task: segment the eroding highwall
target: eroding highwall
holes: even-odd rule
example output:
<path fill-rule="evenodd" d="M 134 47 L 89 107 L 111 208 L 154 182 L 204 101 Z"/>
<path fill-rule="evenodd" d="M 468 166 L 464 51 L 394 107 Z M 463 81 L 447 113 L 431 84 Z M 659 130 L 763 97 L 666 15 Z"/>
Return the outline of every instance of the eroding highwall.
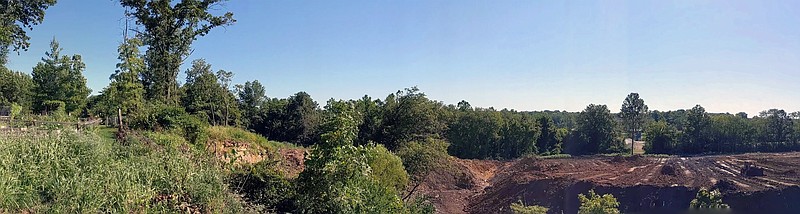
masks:
<path fill-rule="evenodd" d="M 471 213 L 509 213 L 508 207 L 511 203 L 521 200 L 530 205 L 540 205 L 550 208 L 550 213 L 565 213 L 570 214 L 577 213 L 580 204 L 577 195 L 593 189 L 597 194 L 613 194 L 620 203 L 620 210 L 624 213 L 686 213 L 690 202 L 695 196 L 699 189 L 683 186 L 661 187 L 657 186 L 639 185 L 623 187 L 602 185 L 588 182 L 561 178 L 551 178 L 531 181 L 526 183 L 500 182 L 486 189 L 485 193 L 474 197 L 467 211 Z M 723 200 L 730 205 L 732 213 L 800 213 L 800 188 L 795 186 L 778 190 L 768 190 L 750 193 L 725 193 Z"/>

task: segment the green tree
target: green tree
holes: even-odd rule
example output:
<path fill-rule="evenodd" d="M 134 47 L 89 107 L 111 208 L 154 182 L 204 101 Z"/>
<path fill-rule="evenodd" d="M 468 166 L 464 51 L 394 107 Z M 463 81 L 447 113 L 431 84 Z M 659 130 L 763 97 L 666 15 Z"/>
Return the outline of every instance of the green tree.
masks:
<path fill-rule="evenodd" d="M 622 119 L 631 140 L 631 154 L 633 154 L 634 150 L 635 133 L 641 128 L 648 111 L 648 107 L 644 104 L 644 100 L 640 98 L 638 93 L 630 93 L 626 98 L 623 103 L 619 114 Z"/>
<path fill-rule="evenodd" d="M 710 150 L 718 152 L 735 152 L 752 151 L 756 133 L 755 128 L 747 118 L 735 115 L 727 114 L 717 115 L 711 116 L 710 133 L 710 137 L 712 144 Z"/>
<path fill-rule="evenodd" d="M 59 101 L 65 103 L 65 111 L 68 113 L 76 112 L 82 109 L 86 103 L 86 100 L 91 91 L 86 85 L 86 79 L 82 73 L 85 69 L 85 65 L 82 61 L 80 55 L 66 56 L 59 55 L 61 50 L 57 41 L 53 39 L 50 44 L 51 50 L 45 53 L 46 57 L 33 68 L 32 77 L 35 84 L 34 91 L 36 103 L 36 111 L 49 110 L 44 107 L 43 103 L 47 101 Z"/>
<path fill-rule="evenodd" d="M 645 152 L 651 154 L 671 154 L 674 150 L 676 142 L 677 134 L 677 130 L 673 127 L 669 125 L 664 121 L 657 121 L 649 124 L 645 129 L 645 133 L 647 133 L 645 141 L 647 141 L 644 147 Z"/>
<path fill-rule="evenodd" d="M 699 105 L 697 105 L 686 112 L 686 120 L 683 126 L 683 133 L 681 136 L 682 152 L 692 154 L 704 152 L 707 147 L 707 143 L 709 142 L 709 130 L 710 118 L 703 107 Z"/>
<path fill-rule="evenodd" d="M 385 145 L 391 150 L 395 150 L 403 143 L 414 141 L 422 141 L 429 137 L 437 137 L 441 135 L 445 128 L 445 123 L 440 119 L 441 115 L 442 104 L 430 100 L 417 87 L 413 87 L 388 95 L 383 106 L 383 117 L 378 135 L 376 141 Z"/>
<path fill-rule="evenodd" d="M 374 100 L 366 95 L 360 99 L 355 101 L 355 108 L 361 117 L 361 122 L 359 126 L 359 131 L 358 136 L 356 139 L 356 145 L 364 145 L 374 141 L 380 129 L 382 117 L 381 101 L 377 99 Z"/>
<path fill-rule="evenodd" d="M 505 159 L 509 159 L 518 158 L 527 155 L 533 155 L 539 153 L 539 149 L 536 145 L 536 141 L 541 135 L 539 125 L 533 116 L 503 109 L 502 113 L 504 117 L 504 123 L 499 133 L 500 140 L 497 146 L 496 145 L 498 154 L 495 154 L 494 157 Z"/>
<path fill-rule="evenodd" d="M 709 190 L 703 188 L 698 191 L 696 196 L 690 203 L 690 209 L 711 210 L 724 209 L 728 209 L 729 207 L 728 205 L 723 203 L 722 199 L 721 194 L 718 190 L 709 191 Z"/>
<path fill-rule="evenodd" d="M 238 109 L 234 104 L 235 95 L 226 87 L 226 80 L 220 80 L 220 76 L 211 71 L 211 65 L 201 59 L 192 61 L 192 67 L 186 71 L 187 76 L 184 88 L 185 92 L 182 101 L 188 113 L 203 115 L 211 125 L 235 125 L 236 121 L 231 119 L 231 111 L 234 115 L 238 115 Z M 224 70 L 217 73 L 227 75 Z"/>
<path fill-rule="evenodd" d="M 242 85 L 237 85 L 236 87 L 238 90 L 239 105 L 243 114 L 244 124 L 252 129 L 253 125 L 261 123 L 264 118 L 261 117 L 260 111 L 266 101 L 266 91 L 264 87 L 257 79 L 253 81 L 249 81 Z"/>
<path fill-rule="evenodd" d="M 284 132 L 287 136 L 286 141 L 293 142 L 303 145 L 312 145 L 318 141 L 318 130 L 320 123 L 320 115 L 318 109 L 318 104 L 312 99 L 310 95 L 305 92 L 299 92 L 289 98 L 284 111 L 286 120 L 284 122 L 285 126 L 284 130 L 275 130 Z"/>
<path fill-rule="evenodd" d="M 540 135 L 536 142 L 538 148 L 540 153 L 546 155 L 557 154 L 561 153 L 562 144 L 560 139 L 558 135 L 558 128 L 556 128 L 552 119 L 548 116 L 542 116 L 537 119 L 540 129 Z"/>
<path fill-rule="evenodd" d="M 326 108 L 326 121 L 323 126 L 322 143 L 315 146 L 305 163 L 306 168 L 300 175 L 298 179 L 299 187 L 297 204 L 299 213 L 396 213 L 403 212 L 404 208 L 396 189 L 404 182 L 400 178 L 405 172 L 399 164 L 399 159 L 395 157 L 384 148 L 372 146 L 356 146 L 352 145 L 357 133 L 357 122 L 354 117 L 355 111 L 350 103 L 330 100 Z"/>
<path fill-rule="evenodd" d="M 32 30 L 34 26 L 43 22 L 45 14 L 47 8 L 56 4 L 56 0 L 28 0 L 24 1 L 4 0 L 0 5 L 0 67 L 5 66 L 7 59 L 7 54 L 11 48 L 14 51 L 27 50 L 30 44 L 28 41 L 30 38 L 24 29 Z"/>
<path fill-rule="evenodd" d="M 0 66 L 0 105 L 4 105 L 7 106 L 15 103 L 21 106 L 25 111 L 29 111 L 33 101 L 32 92 L 34 85 L 32 77 L 26 73 L 13 71 L 9 70 L 4 67 Z"/>
<path fill-rule="evenodd" d="M 222 118 L 222 124 L 230 125 L 234 125 L 239 124 L 239 118 L 241 118 L 241 112 L 236 101 L 236 96 L 231 89 L 232 85 L 231 84 L 234 74 L 231 72 L 223 70 L 219 70 L 216 74 L 218 81 L 218 83 L 221 87 L 216 94 L 218 100 L 221 100 L 221 103 L 223 106 L 221 114 Z"/>
<path fill-rule="evenodd" d="M 118 49 L 120 62 L 116 64 L 117 70 L 111 76 L 111 83 L 101 92 L 102 96 L 101 102 L 106 102 L 101 104 L 105 110 L 99 110 L 106 115 L 115 115 L 118 108 L 125 116 L 133 113 L 144 106 L 144 89 L 139 78 L 139 74 L 145 69 L 145 65 L 138 48 L 142 45 L 141 40 L 134 38 L 124 40 Z"/>
<path fill-rule="evenodd" d="M 179 68 L 183 61 L 191 52 L 191 44 L 199 37 L 206 35 L 214 28 L 221 26 L 226 26 L 234 23 L 233 14 L 230 12 L 217 16 L 210 13 L 213 6 L 218 4 L 224 0 L 181 0 L 177 2 L 170 0 L 120 0 L 121 6 L 132 9 L 128 15 L 136 19 L 136 23 L 144 28 L 140 35 L 148 49 L 145 54 L 145 60 L 148 68 L 141 75 L 143 84 L 148 98 L 168 102 L 174 102 L 177 98 L 178 83 L 176 79 L 179 72 Z"/>
<path fill-rule="evenodd" d="M 419 186 L 424 183 L 428 176 L 433 170 L 445 167 L 447 166 L 449 156 L 447 153 L 447 149 L 449 145 L 446 141 L 432 138 L 428 138 L 423 142 L 411 142 L 404 144 L 398 149 L 396 154 L 400 157 L 410 178 L 411 189 L 404 194 L 403 200 L 406 201 L 414 194 Z"/>
<path fill-rule="evenodd" d="M 762 138 L 763 141 L 770 142 L 786 142 L 791 141 L 791 137 L 793 136 L 793 125 L 794 127 L 793 121 L 789 115 L 783 110 L 775 109 L 769 109 L 769 110 L 760 112 L 759 117 L 766 119 L 767 123 L 763 133 L 766 133 Z"/>
<path fill-rule="evenodd" d="M 624 150 L 624 145 L 617 139 L 616 124 L 611 114 L 606 105 L 600 105 L 590 104 L 580 113 L 578 121 L 578 126 L 576 130 L 576 139 L 568 145 L 570 153 L 575 154 L 588 154 L 607 153 L 620 152 Z"/>
<path fill-rule="evenodd" d="M 581 214 L 619 214 L 620 212 L 618 209 L 619 203 L 613 195 L 609 194 L 605 194 L 601 196 L 597 194 L 592 190 L 589 190 L 588 195 L 580 194 L 578 196 L 581 204 L 578 213 Z"/>
<path fill-rule="evenodd" d="M 500 132 L 504 127 L 504 123 L 502 114 L 492 109 L 478 109 L 461 113 L 454 122 L 450 124 L 445 135 L 447 139 L 451 144 L 448 150 L 452 155 L 461 158 L 469 159 L 490 158 L 496 157 L 496 155 L 500 150 L 499 146 L 501 138 Z"/>

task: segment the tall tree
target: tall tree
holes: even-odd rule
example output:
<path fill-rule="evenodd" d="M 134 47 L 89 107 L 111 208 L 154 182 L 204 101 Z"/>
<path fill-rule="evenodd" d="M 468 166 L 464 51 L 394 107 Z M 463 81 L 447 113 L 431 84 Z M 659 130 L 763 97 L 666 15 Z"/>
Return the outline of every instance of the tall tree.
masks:
<path fill-rule="evenodd" d="M 369 96 L 365 95 L 360 99 L 355 101 L 355 109 L 359 114 L 361 118 L 359 128 L 358 136 L 354 142 L 358 145 L 365 145 L 370 143 L 374 141 L 377 133 L 378 133 L 380 124 L 382 119 L 381 102 L 378 98 L 374 100 Z"/>
<path fill-rule="evenodd" d="M 669 125 L 664 121 L 658 121 L 649 124 L 646 128 L 647 138 L 647 144 L 644 145 L 644 149 L 646 153 L 653 154 L 671 154 L 674 150 L 677 134 L 677 130 L 673 127 Z"/>
<path fill-rule="evenodd" d="M 35 84 L 35 93 L 37 110 L 46 110 L 43 104 L 48 101 L 58 101 L 63 102 L 66 111 L 72 113 L 82 109 L 86 103 L 86 100 L 91 91 L 86 85 L 86 79 L 82 73 L 85 67 L 80 55 L 64 56 L 60 55 L 61 50 L 57 41 L 53 39 L 50 44 L 51 50 L 45 53 L 46 57 L 33 68 L 32 76 Z"/>
<path fill-rule="evenodd" d="M 139 32 L 148 48 L 145 55 L 145 60 L 148 67 L 141 75 L 147 98 L 168 102 L 174 101 L 178 86 L 176 79 L 179 72 L 179 68 L 185 57 L 191 53 L 191 45 L 194 40 L 209 33 L 212 28 L 234 24 L 233 13 L 227 12 L 222 15 L 216 16 L 210 13 L 211 7 L 224 0 L 181 0 L 175 4 L 173 0 L 120 0 L 122 6 L 127 7 L 134 11 L 128 14 L 135 18 L 137 23 L 144 28 L 144 32 Z"/>
<path fill-rule="evenodd" d="M 708 132 L 709 130 L 710 118 L 703 107 L 699 105 L 697 105 L 686 112 L 686 120 L 683 126 L 682 143 L 682 149 L 684 153 L 689 153 L 691 154 L 703 152 L 706 147 L 709 140 Z"/>
<path fill-rule="evenodd" d="M 623 121 L 631 140 L 631 154 L 633 154 L 635 142 L 635 133 L 641 129 L 644 120 L 647 115 L 648 107 L 644 104 L 644 100 L 640 98 L 638 93 L 630 93 L 624 101 L 620 110 L 620 116 L 623 120 Z"/>
<path fill-rule="evenodd" d="M 219 80 L 219 76 L 212 72 L 211 65 L 200 59 L 192 61 L 192 67 L 186 71 L 186 83 L 184 86 L 185 93 L 181 100 L 186 109 L 189 113 L 202 115 L 210 124 L 219 125 L 235 125 L 235 120 L 230 120 L 229 113 L 239 111 L 236 107 L 232 106 L 234 97 L 231 91 L 223 86 L 224 82 Z M 225 73 L 223 71 L 217 73 Z"/>
<path fill-rule="evenodd" d="M 122 113 L 126 115 L 130 114 L 141 108 L 144 104 L 144 88 L 139 78 L 140 73 L 145 69 L 145 65 L 138 48 L 142 45 L 141 40 L 135 38 L 131 38 L 125 40 L 118 48 L 120 62 L 116 64 L 117 70 L 110 76 L 111 82 L 101 93 L 103 99 L 106 103 L 100 105 L 109 108 L 105 110 L 100 111 L 107 115 L 114 115 L 118 108 Z"/>
<path fill-rule="evenodd" d="M 769 109 L 769 110 L 760 112 L 759 117 L 767 119 L 767 123 L 764 131 L 765 135 L 763 138 L 764 141 L 771 142 L 786 142 L 791 141 L 793 134 L 793 122 L 789 114 L 787 114 L 784 110 L 776 109 Z"/>
<path fill-rule="evenodd" d="M 289 137 L 289 141 L 305 145 L 311 145 L 317 142 L 317 133 L 320 123 L 320 115 L 318 111 L 318 104 L 312 99 L 310 95 L 305 92 L 299 92 L 288 98 L 288 102 L 286 106 L 286 117 L 289 121 L 286 121 L 287 127 L 283 131 L 287 133 Z"/>
<path fill-rule="evenodd" d="M 615 129 L 616 124 L 612 115 L 606 105 L 600 105 L 590 104 L 580 113 L 578 121 L 578 127 L 575 132 L 577 139 L 568 146 L 571 154 L 588 154 L 607 153 L 620 152 L 625 149 L 623 144 L 617 140 L 617 133 Z"/>
<path fill-rule="evenodd" d="M 429 100 L 417 87 L 413 87 L 388 95 L 384 102 L 383 109 L 383 117 L 380 130 L 378 134 L 377 141 L 385 145 L 388 149 L 393 150 L 397 149 L 402 143 L 413 141 L 423 141 L 430 137 L 439 137 L 445 128 L 445 124 L 440 120 L 442 104 Z"/>
<path fill-rule="evenodd" d="M 56 0 L 0 0 L 0 66 L 5 65 L 7 59 L 7 55 L 10 49 L 16 51 L 23 50 L 27 50 L 30 44 L 28 41 L 30 38 L 24 29 L 32 30 L 34 26 L 40 24 L 44 19 L 46 9 L 56 3 Z"/>
<path fill-rule="evenodd" d="M 26 73 L 8 70 L 7 68 L 0 66 L 0 106 L 9 106 L 14 103 L 18 104 L 23 110 L 27 111 L 31 108 L 31 104 L 33 99 L 32 92 L 34 84 L 31 76 Z"/>
<path fill-rule="evenodd" d="M 266 100 L 265 89 L 263 85 L 257 80 L 252 81 L 248 81 L 243 85 L 237 85 L 239 101 L 239 105 L 243 113 L 244 118 L 244 122 L 246 126 L 252 128 L 254 124 L 258 124 L 264 118 L 260 118 L 261 114 L 259 114 L 260 109 L 264 106 Z"/>
<path fill-rule="evenodd" d="M 542 116 L 537 119 L 540 129 L 540 135 L 536 142 L 539 152 L 539 153 L 547 155 L 552 154 L 557 154 L 561 153 L 561 143 L 558 137 L 558 131 L 554 124 L 553 120 L 548 116 Z"/>
<path fill-rule="evenodd" d="M 236 97 L 231 89 L 231 82 L 234 74 L 231 72 L 223 70 L 219 70 L 216 74 L 218 83 L 221 87 L 221 89 L 217 91 L 216 98 L 220 100 L 223 106 L 223 110 L 222 115 L 224 123 L 228 125 L 237 124 L 238 119 L 241 115 L 240 111 L 236 102 Z"/>

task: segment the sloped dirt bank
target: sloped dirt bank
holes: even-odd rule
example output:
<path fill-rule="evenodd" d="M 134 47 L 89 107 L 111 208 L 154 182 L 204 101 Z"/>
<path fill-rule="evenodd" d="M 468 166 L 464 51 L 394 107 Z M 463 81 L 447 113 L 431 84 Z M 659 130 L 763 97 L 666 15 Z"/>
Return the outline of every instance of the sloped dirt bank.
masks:
<path fill-rule="evenodd" d="M 756 192 L 743 192 L 724 195 L 723 200 L 730 205 L 732 210 L 736 211 L 736 213 L 800 213 L 800 187 L 794 186 L 779 190 L 767 190 Z"/>
<path fill-rule="evenodd" d="M 684 157 L 609 157 L 601 156 L 558 159 L 543 159 L 527 158 L 510 161 L 455 160 L 457 166 L 453 170 L 434 173 L 428 179 L 424 193 L 433 197 L 439 213 L 509 213 L 508 208 L 511 203 L 521 200 L 530 205 L 540 205 L 550 208 L 551 213 L 576 213 L 579 205 L 577 195 L 593 189 L 600 194 L 612 193 L 620 203 L 620 210 L 625 213 L 686 213 L 690 202 L 700 188 L 720 188 L 724 202 L 730 205 L 734 213 L 797 213 L 800 208 L 800 178 L 795 173 L 800 170 L 800 153 L 792 153 L 751 154 Z M 748 163 L 762 169 L 764 173 L 748 174 L 742 171 Z"/>
<path fill-rule="evenodd" d="M 620 210 L 624 213 L 679 213 L 687 210 L 689 203 L 694 196 L 697 190 L 682 186 L 672 187 L 659 187 L 644 185 L 625 187 L 604 186 L 585 181 L 578 181 L 570 179 L 557 178 L 537 180 L 527 183 L 515 183 L 487 189 L 486 194 L 480 195 L 474 198 L 478 203 L 470 205 L 467 211 L 471 213 L 508 213 L 508 205 L 520 200 L 527 204 L 544 206 L 550 208 L 550 213 L 577 213 L 580 204 L 577 195 L 593 189 L 599 194 L 611 193 L 620 201 Z"/>
<path fill-rule="evenodd" d="M 520 200 L 530 205 L 538 205 L 550 208 L 550 213 L 577 213 L 580 204 L 577 195 L 593 189 L 599 194 L 613 194 L 620 203 L 620 212 L 625 213 L 684 213 L 688 211 L 690 202 L 696 195 L 698 188 L 694 188 L 682 186 L 664 187 L 645 185 L 622 187 L 599 185 L 590 182 L 559 178 L 536 180 L 528 183 L 510 184 L 503 186 L 487 188 L 485 194 L 477 195 L 469 200 L 476 202 L 468 206 L 466 212 L 471 213 L 510 213 L 507 205 Z M 733 213 L 797 213 L 800 209 L 800 188 L 795 186 L 782 189 L 765 190 L 757 192 L 740 192 L 724 195 L 723 200 L 729 204 Z"/>

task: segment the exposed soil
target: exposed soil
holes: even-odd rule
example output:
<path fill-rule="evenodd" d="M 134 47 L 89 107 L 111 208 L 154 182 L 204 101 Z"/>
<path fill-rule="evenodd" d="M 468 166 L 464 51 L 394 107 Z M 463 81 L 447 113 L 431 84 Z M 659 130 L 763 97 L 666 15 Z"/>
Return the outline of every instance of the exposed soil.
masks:
<path fill-rule="evenodd" d="M 579 205 L 577 195 L 593 188 L 598 194 L 612 193 L 621 204 L 619 209 L 624 213 L 674 213 L 686 211 L 699 188 L 717 188 L 722 192 L 724 202 L 729 204 L 734 212 L 751 213 L 794 213 L 800 209 L 800 190 L 800 178 L 796 173 L 800 168 L 800 152 L 787 153 L 771 153 L 691 157 L 579 157 L 563 159 L 540 159 L 528 158 L 510 161 L 453 160 L 453 167 L 433 172 L 419 191 L 432 197 L 440 213 L 508 213 L 510 203 L 521 200 L 530 205 L 540 205 L 550 208 L 550 213 L 576 213 Z M 745 169 L 746 164 L 752 165 Z"/>
<path fill-rule="evenodd" d="M 306 150 L 299 148 L 284 148 L 277 150 L 281 158 L 280 165 L 280 169 L 290 178 L 295 178 L 305 169 L 304 162 L 305 154 Z"/>

